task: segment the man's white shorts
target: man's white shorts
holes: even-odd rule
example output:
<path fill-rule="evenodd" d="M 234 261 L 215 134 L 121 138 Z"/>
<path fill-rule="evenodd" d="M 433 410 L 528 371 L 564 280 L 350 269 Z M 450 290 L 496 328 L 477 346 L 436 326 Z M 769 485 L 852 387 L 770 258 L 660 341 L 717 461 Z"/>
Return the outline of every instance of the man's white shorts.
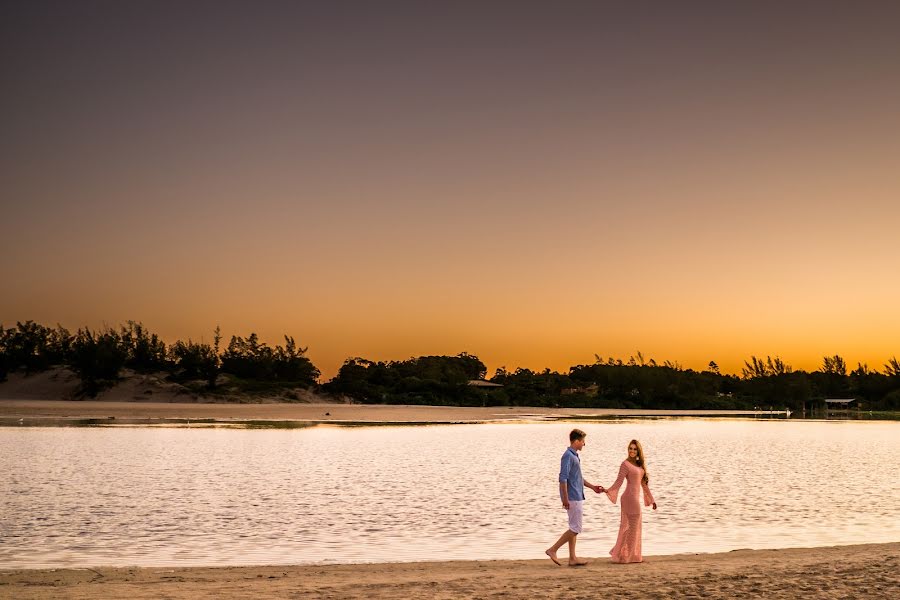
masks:
<path fill-rule="evenodd" d="M 568 517 L 569 529 L 575 533 L 578 534 L 582 532 L 583 511 L 583 501 L 573 501 L 569 500 Z"/>

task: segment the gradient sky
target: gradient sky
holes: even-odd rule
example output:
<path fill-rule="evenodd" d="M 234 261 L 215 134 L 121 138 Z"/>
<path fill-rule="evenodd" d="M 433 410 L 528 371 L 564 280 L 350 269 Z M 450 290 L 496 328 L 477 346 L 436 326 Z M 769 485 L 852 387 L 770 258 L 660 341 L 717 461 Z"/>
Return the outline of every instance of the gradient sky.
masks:
<path fill-rule="evenodd" d="M 900 2 L 244 2 L 0 1 L 0 324 L 29 319 L 74 328 L 139 320 L 166 339 L 209 339 L 218 323 L 226 336 L 255 332 L 272 344 L 291 333 L 329 379 L 348 356 L 390 361 L 426 354 L 475 353 L 490 367 L 558 368 L 637 353 L 701 370 L 713 359 L 727 372 L 738 372 L 749 355 L 779 355 L 796 368 L 814 370 L 826 353 L 878 368 L 900 349 Z"/>

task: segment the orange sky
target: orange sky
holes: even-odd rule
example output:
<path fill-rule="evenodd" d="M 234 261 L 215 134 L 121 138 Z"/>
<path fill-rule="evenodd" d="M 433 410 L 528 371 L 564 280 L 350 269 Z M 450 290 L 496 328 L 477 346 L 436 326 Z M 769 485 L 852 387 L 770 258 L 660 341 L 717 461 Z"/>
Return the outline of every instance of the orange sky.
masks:
<path fill-rule="evenodd" d="M 813 5 L 819 10 L 661 6 L 656 10 L 518 5 L 514 13 L 471 6 L 352 12 L 274 4 L 251 10 L 237 2 L 208 15 L 204 2 L 163 12 L 137 2 L 130 10 L 65 5 L 13 8 L 2 27 L 2 129 L 0 179 L 3 183 L 0 324 L 29 319 L 73 328 L 139 320 L 166 339 L 209 337 L 218 323 L 227 336 L 255 331 L 272 344 L 289 332 L 328 379 L 350 355 L 385 361 L 426 354 L 475 353 L 490 367 L 554 369 L 637 353 L 699 369 L 714 359 L 726 372 L 738 372 L 749 355 L 779 355 L 796 368 L 816 369 L 826 353 L 876 368 L 899 353 L 900 159 L 900 10 L 890 6 Z"/>

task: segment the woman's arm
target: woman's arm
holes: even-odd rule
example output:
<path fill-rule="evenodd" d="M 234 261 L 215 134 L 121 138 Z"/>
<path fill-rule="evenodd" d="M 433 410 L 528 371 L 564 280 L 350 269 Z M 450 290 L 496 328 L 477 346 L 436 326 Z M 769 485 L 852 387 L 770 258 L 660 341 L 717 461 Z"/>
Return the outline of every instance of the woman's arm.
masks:
<path fill-rule="evenodd" d="M 614 484 L 606 489 L 605 492 L 607 496 L 614 504 L 617 502 L 618 492 L 627 475 L 627 467 L 624 461 L 620 466 L 618 476 Z"/>
<path fill-rule="evenodd" d="M 653 510 L 657 510 L 657 506 L 653 496 L 650 491 L 648 483 L 642 481 L 642 487 L 644 494 L 644 506 L 652 506 Z"/>

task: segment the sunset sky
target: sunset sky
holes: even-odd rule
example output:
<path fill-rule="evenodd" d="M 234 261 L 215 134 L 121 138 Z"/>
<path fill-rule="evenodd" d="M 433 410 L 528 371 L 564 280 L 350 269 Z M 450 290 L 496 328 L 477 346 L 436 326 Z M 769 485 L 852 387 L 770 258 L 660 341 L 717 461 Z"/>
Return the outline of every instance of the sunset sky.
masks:
<path fill-rule="evenodd" d="M 328 380 L 348 356 L 390 361 L 426 354 L 475 353 L 489 366 L 563 369 L 602 357 L 636 354 L 701 370 L 713 359 L 727 372 L 737 372 L 750 356 L 778 355 L 795 368 L 816 370 L 827 353 L 879 369 L 900 347 L 900 3 L 888 2 L 226 2 L 8 1 L 0 2 L 0 324 L 29 319 L 74 329 L 139 320 L 167 341 L 210 339 L 217 324 L 227 337 L 255 332 L 270 344 L 292 334 Z"/>

